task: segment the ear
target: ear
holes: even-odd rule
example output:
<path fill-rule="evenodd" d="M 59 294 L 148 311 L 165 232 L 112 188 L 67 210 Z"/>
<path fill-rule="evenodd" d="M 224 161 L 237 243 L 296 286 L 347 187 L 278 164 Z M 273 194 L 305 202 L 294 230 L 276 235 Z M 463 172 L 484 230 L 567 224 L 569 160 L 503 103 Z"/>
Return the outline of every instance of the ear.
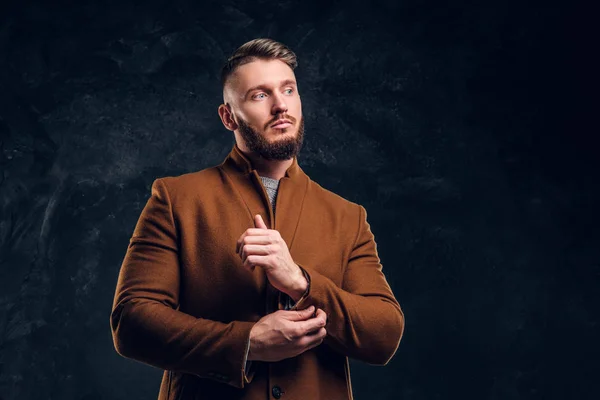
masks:
<path fill-rule="evenodd" d="M 229 104 L 221 104 L 218 109 L 218 113 L 225 128 L 231 131 L 233 131 L 238 128 L 238 126 L 233 117 L 233 114 L 231 113 L 231 109 Z"/>

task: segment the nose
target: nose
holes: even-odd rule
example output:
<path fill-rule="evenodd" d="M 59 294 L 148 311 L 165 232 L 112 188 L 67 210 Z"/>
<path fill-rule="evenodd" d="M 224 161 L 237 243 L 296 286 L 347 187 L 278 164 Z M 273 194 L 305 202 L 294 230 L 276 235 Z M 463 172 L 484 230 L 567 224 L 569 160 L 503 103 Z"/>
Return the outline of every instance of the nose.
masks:
<path fill-rule="evenodd" d="M 273 115 L 282 114 L 287 112 L 288 108 L 283 95 L 277 93 L 271 98 L 275 99 L 273 101 L 272 111 Z"/>

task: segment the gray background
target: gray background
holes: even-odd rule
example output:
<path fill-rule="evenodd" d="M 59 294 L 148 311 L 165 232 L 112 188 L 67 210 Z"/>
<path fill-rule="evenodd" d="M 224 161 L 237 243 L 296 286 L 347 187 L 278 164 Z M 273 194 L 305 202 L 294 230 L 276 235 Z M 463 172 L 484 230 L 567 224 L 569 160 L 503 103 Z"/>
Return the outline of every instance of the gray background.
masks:
<path fill-rule="evenodd" d="M 591 16 L 580 20 L 573 7 L 558 2 L 488 1 L 298 1 L 147 1 L 7 1 L 0 6 L 0 399 L 156 399 L 161 371 L 117 356 L 112 344 L 109 317 L 117 276 L 130 236 L 155 178 L 198 170 L 220 163 L 233 146 L 233 134 L 222 127 L 216 110 L 222 99 L 217 74 L 226 57 L 241 44 L 256 37 L 270 37 L 288 45 L 299 55 L 297 74 L 306 122 L 306 141 L 298 162 L 315 182 L 366 207 L 387 277 L 406 315 L 406 332 L 394 359 L 384 368 L 351 361 L 355 399 L 598 399 L 598 284 L 600 272 L 597 139 L 582 117 L 587 107 L 577 91 L 587 86 L 585 74 L 593 70 L 587 59 Z"/>

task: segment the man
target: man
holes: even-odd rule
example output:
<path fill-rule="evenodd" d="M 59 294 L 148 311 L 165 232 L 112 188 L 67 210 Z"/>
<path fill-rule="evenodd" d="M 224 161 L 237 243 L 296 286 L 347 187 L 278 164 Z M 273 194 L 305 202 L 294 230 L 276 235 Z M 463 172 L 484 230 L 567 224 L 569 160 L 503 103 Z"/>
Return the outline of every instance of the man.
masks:
<path fill-rule="evenodd" d="M 229 59 L 222 72 L 224 103 L 217 109 L 223 125 L 235 134 L 235 145 L 222 164 L 193 173 L 154 180 L 151 195 L 136 226 L 120 271 L 110 322 L 116 351 L 120 354 L 165 370 L 158 399 L 245 399 L 324 400 L 353 399 L 348 358 L 385 366 L 395 353 L 404 331 L 404 315 L 384 276 L 364 208 L 320 187 L 301 170 L 296 157 L 303 144 L 304 122 L 294 70 L 297 64 L 295 54 L 279 42 L 258 38 L 241 46 Z"/>

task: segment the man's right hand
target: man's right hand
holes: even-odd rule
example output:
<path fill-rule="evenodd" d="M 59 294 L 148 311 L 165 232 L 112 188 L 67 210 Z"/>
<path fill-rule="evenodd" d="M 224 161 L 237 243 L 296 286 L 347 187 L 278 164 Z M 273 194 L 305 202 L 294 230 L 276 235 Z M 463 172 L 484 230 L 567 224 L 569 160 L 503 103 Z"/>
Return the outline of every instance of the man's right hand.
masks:
<path fill-rule="evenodd" d="M 260 361 L 275 362 L 296 356 L 321 344 L 326 335 L 325 327 L 327 316 L 323 310 L 318 308 L 315 314 L 313 305 L 308 308 L 301 310 L 279 310 L 263 317 L 254 325 L 250 333 L 250 347 L 247 361 L 255 360 Z"/>

